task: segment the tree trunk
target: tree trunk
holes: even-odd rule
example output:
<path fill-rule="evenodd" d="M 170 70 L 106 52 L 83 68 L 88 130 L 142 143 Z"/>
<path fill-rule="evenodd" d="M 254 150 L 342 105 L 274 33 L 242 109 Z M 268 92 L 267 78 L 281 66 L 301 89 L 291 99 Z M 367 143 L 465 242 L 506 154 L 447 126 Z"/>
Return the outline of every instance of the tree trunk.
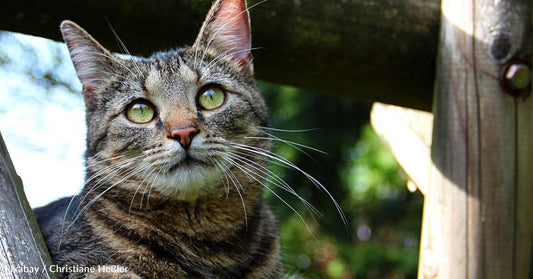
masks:
<path fill-rule="evenodd" d="M 404 1 L 400 0 L 354 0 L 340 1 L 285 0 L 281 1 L 267 1 L 252 8 L 251 12 L 255 65 L 258 78 L 270 82 L 290 85 L 335 95 L 388 103 L 427 110 L 431 108 L 440 12 L 439 0 Z M 95 38 L 114 51 L 120 51 L 107 23 L 109 21 L 121 37 L 132 54 L 147 55 L 154 51 L 192 43 L 212 1 L 184 0 L 179 1 L 147 0 L 120 1 L 116 0 L 98 0 L 88 1 L 54 0 L 33 1 L 27 0 L 4 0 L 0 9 L 0 29 L 25 33 L 60 40 L 59 24 L 62 19 L 71 19 L 87 29 Z M 250 7 L 258 0 L 248 1 Z"/>

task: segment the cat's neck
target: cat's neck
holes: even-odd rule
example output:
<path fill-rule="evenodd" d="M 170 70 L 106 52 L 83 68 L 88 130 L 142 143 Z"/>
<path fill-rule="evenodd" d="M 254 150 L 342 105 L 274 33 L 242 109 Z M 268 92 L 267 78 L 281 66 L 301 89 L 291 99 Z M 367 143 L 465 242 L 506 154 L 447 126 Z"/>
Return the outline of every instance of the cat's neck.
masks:
<path fill-rule="evenodd" d="M 86 222 L 96 234 L 99 243 L 111 251 L 114 261 L 137 267 L 140 274 L 162 278 L 186 278 L 175 275 L 184 273 L 183 263 L 202 262 L 221 267 L 220 275 L 230 271 L 236 274 L 246 274 L 249 264 L 277 266 L 279 261 L 279 241 L 273 215 L 261 201 L 261 187 L 244 184 L 240 192 L 230 188 L 227 194 L 200 198 L 194 201 L 182 201 L 170 199 L 157 193 L 152 193 L 148 202 L 146 196 L 141 208 L 141 198 L 136 197 L 130 210 L 131 201 L 120 198 L 127 196 L 123 193 L 112 193 L 120 189 L 112 189 L 87 210 L 83 217 Z M 151 265 L 144 270 L 139 259 L 150 259 Z M 185 269 L 191 275 L 194 269 Z M 112 197 L 118 197 L 114 201 Z"/>
<path fill-rule="evenodd" d="M 228 235 L 249 226 L 253 219 L 257 217 L 261 206 L 261 187 L 253 184 L 255 182 L 249 182 L 239 186 L 243 189 L 232 188 L 222 184 L 214 188 L 225 191 L 216 191 L 211 194 L 206 194 L 194 200 L 184 201 L 167 197 L 155 191 L 143 194 L 133 192 L 120 188 L 109 189 L 105 194 L 98 197 L 101 193 L 94 192 L 87 194 L 86 202 L 81 205 L 82 209 L 89 201 L 93 202 L 84 213 L 85 219 L 100 227 L 113 227 L 114 229 L 118 226 L 125 230 L 148 231 L 163 235 L 185 234 L 197 238 L 215 238 L 225 239 Z M 154 225 L 155 223 L 159 228 L 155 232 Z"/>

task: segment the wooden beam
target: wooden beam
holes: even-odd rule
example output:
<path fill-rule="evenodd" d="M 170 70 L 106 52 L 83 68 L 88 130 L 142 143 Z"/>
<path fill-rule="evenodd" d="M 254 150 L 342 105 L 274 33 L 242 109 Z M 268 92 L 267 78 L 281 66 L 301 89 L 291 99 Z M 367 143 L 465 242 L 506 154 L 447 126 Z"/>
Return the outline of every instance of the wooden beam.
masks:
<path fill-rule="evenodd" d="M 430 157 L 433 117 L 431 113 L 378 103 L 375 103 L 372 108 L 371 115 L 371 124 L 376 132 L 389 148 L 398 162 L 407 174 L 409 179 L 408 186 L 411 191 L 419 190 L 424 194 L 428 188 L 429 178 L 429 171 L 431 164 Z"/>
<path fill-rule="evenodd" d="M 52 265 L 52 261 L 49 254 L 40 230 L 32 210 L 27 201 L 24 193 L 21 179 L 16 173 L 1 135 L 0 133 L 0 249 L 0 278 L 58 278 L 55 274 L 49 272 L 48 267 Z"/>
<path fill-rule="evenodd" d="M 274 83 L 290 85 L 334 95 L 388 103 L 427 110 L 431 109 L 440 13 L 440 0 L 405 1 L 401 0 L 360 0 L 338 1 L 299 0 L 295 1 L 266 1 L 251 9 L 253 51 L 256 72 L 259 79 Z M 111 23 L 133 55 L 149 55 L 154 51 L 168 49 L 187 44 L 192 44 L 212 1 L 184 0 L 174 1 L 152 0 L 137 0 L 133 1 L 107 0 L 76 1 L 66 0 L 3 0 L 0 10 L 0 30 L 7 30 L 60 40 L 59 22 L 65 19 L 71 19 L 85 28 L 99 41 L 114 51 L 122 52 L 106 21 Z M 248 0 L 248 6 L 252 6 L 260 0 Z"/>
<path fill-rule="evenodd" d="M 440 45 L 438 56 L 435 97 L 434 126 L 430 183 L 425 196 L 419 278 L 485 278 L 532 278 L 531 260 L 533 219 L 533 102 L 529 85 L 522 91 L 509 90 L 509 86 L 504 86 L 508 81 L 500 75 L 512 61 L 523 61 L 527 66 L 532 64 L 532 1 L 492 0 L 443 0 Z M 524 75 L 524 81 L 531 80 L 531 73 Z"/>

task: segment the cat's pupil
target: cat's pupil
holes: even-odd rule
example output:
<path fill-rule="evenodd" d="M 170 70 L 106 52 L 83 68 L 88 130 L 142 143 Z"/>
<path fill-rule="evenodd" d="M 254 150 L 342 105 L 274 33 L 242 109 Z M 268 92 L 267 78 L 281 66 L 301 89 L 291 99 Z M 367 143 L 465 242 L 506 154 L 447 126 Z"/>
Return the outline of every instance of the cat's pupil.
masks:
<path fill-rule="evenodd" d="M 136 110 L 140 110 L 140 114 L 143 115 L 145 115 L 145 110 L 147 106 L 143 104 L 138 104 L 136 105 L 135 105 L 133 109 Z"/>

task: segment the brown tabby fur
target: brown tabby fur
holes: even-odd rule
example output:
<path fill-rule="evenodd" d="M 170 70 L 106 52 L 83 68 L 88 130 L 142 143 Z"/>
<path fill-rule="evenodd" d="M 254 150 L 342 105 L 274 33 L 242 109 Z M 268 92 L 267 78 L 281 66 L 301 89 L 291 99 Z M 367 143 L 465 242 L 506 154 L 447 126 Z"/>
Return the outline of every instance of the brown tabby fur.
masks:
<path fill-rule="evenodd" d="M 176 50 L 156 53 L 150 58 L 121 59 L 105 49 L 80 27 L 69 21 L 62 22 L 61 29 L 82 85 L 87 112 L 86 182 L 82 192 L 71 199 L 62 199 L 35 211 L 56 265 L 60 267 L 125 267 L 126 272 L 109 272 L 101 270 L 89 273 L 66 270 L 59 275 L 64 278 L 281 278 L 283 272 L 278 234 L 274 217 L 261 198 L 270 143 L 260 132 L 267 122 L 267 109 L 254 80 L 250 44 L 248 12 L 244 0 L 218 0 L 213 5 L 194 45 Z M 151 122 L 141 124 L 128 120 L 125 112 L 129 104 L 138 99 L 148 100 L 156 108 L 156 116 Z M 205 88 L 215 86 L 226 91 L 226 100 L 221 107 L 211 110 L 202 109 L 198 104 L 198 94 Z M 195 126 L 198 132 L 191 136 L 191 146 L 186 148 L 170 135 L 173 128 Z M 249 173 L 250 168 L 256 170 L 254 175 Z"/>

